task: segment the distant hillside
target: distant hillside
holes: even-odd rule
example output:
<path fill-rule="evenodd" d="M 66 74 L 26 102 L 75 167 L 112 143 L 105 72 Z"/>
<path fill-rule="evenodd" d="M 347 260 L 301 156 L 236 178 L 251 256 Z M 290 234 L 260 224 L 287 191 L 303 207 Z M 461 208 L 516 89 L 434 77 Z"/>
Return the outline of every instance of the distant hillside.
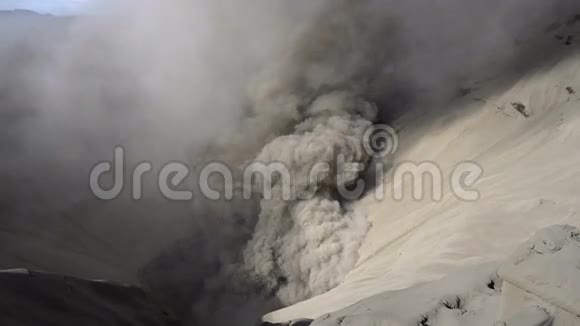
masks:
<path fill-rule="evenodd" d="M 20 9 L 16 9 L 14 10 L 0 10 L 0 16 L 53 16 L 49 14 L 41 14 L 31 10 Z"/>

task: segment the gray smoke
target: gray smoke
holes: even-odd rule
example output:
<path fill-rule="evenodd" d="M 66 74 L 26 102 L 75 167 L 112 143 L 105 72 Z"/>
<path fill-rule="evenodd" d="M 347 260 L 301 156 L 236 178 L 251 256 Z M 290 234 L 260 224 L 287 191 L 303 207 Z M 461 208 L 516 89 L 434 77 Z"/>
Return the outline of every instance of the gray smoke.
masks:
<path fill-rule="evenodd" d="M 282 304 L 291 304 L 325 292 L 338 285 L 357 262 L 358 250 L 369 227 L 366 218 L 342 205 L 337 190 L 356 181 L 364 170 L 370 158 L 363 145 L 363 135 L 377 119 L 378 107 L 364 98 L 364 89 L 378 74 L 373 68 L 384 56 L 373 52 L 370 41 L 379 31 L 387 33 L 388 24 L 378 20 L 369 19 L 359 6 L 343 1 L 327 5 L 324 12 L 304 30 L 287 56 L 268 68 L 267 73 L 256 82 L 255 91 L 250 98 L 250 107 L 254 116 L 247 121 L 251 132 L 256 132 L 254 126 L 271 118 L 289 130 L 278 136 L 279 128 L 265 133 L 267 141 L 252 161 L 267 164 L 283 164 L 290 172 L 291 186 L 285 183 L 283 178 L 272 183 L 273 198 L 261 199 L 260 214 L 251 239 L 244 250 L 241 266 L 234 269 L 239 273 L 247 273 L 249 278 L 258 279 L 266 293 L 273 293 Z M 360 169 L 351 172 L 338 165 L 339 157 L 345 162 L 358 164 Z M 329 169 L 311 180 L 312 173 L 319 164 L 325 164 Z M 288 189 L 293 200 L 282 198 Z M 232 149 L 241 146 L 237 141 Z M 227 144 L 224 152 L 231 152 Z"/>
<path fill-rule="evenodd" d="M 366 102 L 349 99 L 349 94 L 332 93 L 319 96 L 306 112 L 313 115 L 296 127 L 294 134 L 277 138 L 267 145 L 257 157 L 257 161 L 265 163 L 280 163 L 289 168 L 293 183 L 291 191 L 293 197 L 304 198 L 304 193 L 313 192 L 314 198 L 290 201 L 282 199 L 285 185 L 282 181 L 273 185 L 274 199 L 262 199 L 260 216 L 252 239 L 244 252 L 244 261 L 259 278 L 269 283 L 272 288 L 278 288 L 277 296 L 287 305 L 327 291 L 336 286 L 355 264 L 358 258 L 357 251 L 369 226 L 364 217 L 346 210 L 332 194 L 342 187 L 357 180 L 369 158 L 363 147 L 363 134 L 372 124 L 376 113 L 373 106 Z M 343 171 L 337 164 L 339 154 L 346 162 L 363 164 L 359 172 Z M 330 168 L 315 180 L 309 180 L 317 164 L 325 164 Z M 278 284 L 282 278 L 284 284 Z"/>

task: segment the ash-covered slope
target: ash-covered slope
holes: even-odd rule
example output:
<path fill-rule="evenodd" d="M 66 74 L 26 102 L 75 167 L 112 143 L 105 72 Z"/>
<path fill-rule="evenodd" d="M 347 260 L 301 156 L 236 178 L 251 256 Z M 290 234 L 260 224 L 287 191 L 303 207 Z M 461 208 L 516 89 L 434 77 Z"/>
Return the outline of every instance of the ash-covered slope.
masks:
<path fill-rule="evenodd" d="M 577 109 L 580 105 L 580 58 L 579 45 L 575 40 L 580 32 L 577 16 L 573 14 L 537 29 L 533 36 L 519 43 L 520 49 L 544 49 L 537 56 L 550 59 L 530 69 L 522 70 L 521 61 L 491 79 L 473 79 L 455 99 L 444 106 L 453 114 L 437 118 L 437 108 L 433 108 L 433 116 L 411 114 L 395 123 L 399 128 L 400 150 L 393 159 L 391 171 L 386 174 L 384 186 L 385 199 L 378 200 L 373 192 L 356 204 L 358 209 L 367 212 L 373 225 L 359 252 L 361 259 L 342 284 L 328 293 L 266 316 L 266 320 L 283 321 L 298 318 L 321 318 L 317 325 L 334 325 L 331 320 L 324 322 L 322 316 L 379 293 L 384 298 L 409 298 L 401 307 L 397 301 L 365 301 L 393 312 L 393 326 L 398 311 L 413 317 L 407 323 L 414 326 L 426 311 L 407 314 L 417 307 L 410 303 L 423 300 L 420 284 L 432 281 L 426 288 L 453 288 L 466 279 L 451 276 L 444 281 L 436 281 L 458 271 L 462 274 L 476 273 L 463 270 L 484 269 L 484 264 L 500 264 L 524 241 L 537 231 L 552 224 L 566 224 L 580 226 L 580 204 L 575 194 L 579 193 L 580 176 L 578 152 L 580 117 Z M 394 171 L 400 162 L 435 163 L 442 174 L 442 198 L 434 201 L 430 190 L 421 201 L 413 198 L 411 180 L 396 179 Z M 451 175 L 458 164 L 465 161 L 477 164 L 484 172 L 470 190 L 477 190 L 476 200 L 463 201 L 452 192 Z M 362 303 L 332 315 L 346 318 L 355 324 L 374 323 L 373 315 L 356 317 L 366 306 Z M 499 318 L 498 300 L 480 302 L 493 318 Z M 398 189 L 405 189 L 406 196 L 401 201 L 393 198 Z M 480 277 L 479 284 L 485 293 L 488 279 Z M 464 320 L 457 325 L 481 325 L 476 322 Z M 489 318 L 478 322 L 485 326 L 496 321 Z M 447 294 L 435 295 L 434 300 L 447 300 Z M 442 325 L 456 325 L 445 319 Z M 467 291 L 467 285 L 458 285 Z"/>
<path fill-rule="evenodd" d="M 173 318 L 156 303 L 141 289 L 134 287 L 100 281 L 91 281 L 56 275 L 24 270 L 8 270 L 0 272 L 0 287 L 1 291 L 0 306 L 0 324 L 10 326 L 69 325 L 92 325 L 177 326 L 181 324 Z"/>
<path fill-rule="evenodd" d="M 578 288 L 580 277 L 576 263 L 580 256 L 580 230 L 574 227 L 558 225 L 540 231 L 524 244 L 504 262 L 502 267 L 498 269 L 498 264 L 485 264 L 474 267 L 463 268 L 450 274 L 443 279 L 397 291 L 390 291 L 367 298 L 351 306 L 332 313 L 323 315 L 312 322 L 312 326 L 370 325 L 410 326 L 415 325 L 448 326 L 521 325 L 536 326 L 559 325 L 577 325 L 580 321 L 578 314 Z"/>

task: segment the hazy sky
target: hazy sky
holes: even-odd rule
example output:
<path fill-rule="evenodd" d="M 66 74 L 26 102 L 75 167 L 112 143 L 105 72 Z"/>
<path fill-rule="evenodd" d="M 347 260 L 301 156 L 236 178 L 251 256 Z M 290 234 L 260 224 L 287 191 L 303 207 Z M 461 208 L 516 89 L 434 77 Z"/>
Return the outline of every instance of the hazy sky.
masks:
<path fill-rule="evenodd" d="M 85 5 L 93 0 L 0 0 L 0 10 L 27 9 L 42 13 L 63 14 L 74 14 L 80 12 Z"/>

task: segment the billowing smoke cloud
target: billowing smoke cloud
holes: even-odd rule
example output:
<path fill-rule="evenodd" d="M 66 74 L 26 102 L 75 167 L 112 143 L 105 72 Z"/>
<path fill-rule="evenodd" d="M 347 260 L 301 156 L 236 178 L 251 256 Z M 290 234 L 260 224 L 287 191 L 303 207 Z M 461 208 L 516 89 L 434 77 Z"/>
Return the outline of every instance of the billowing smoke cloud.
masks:
<path fill-rule="evenodd" d="M 370 159 L 370 154 L 364 151 L 363 135 L 377 119 L 378 107 L 364 98 L 365 87 L 378 75 L 371 67 L 382 59 L 381 55 L 376 55 L 377 60 L 373 64 L 370 43 L 365 36 L 376 37 L 375 33 L 367 32 L 372 28 L 377 32 L 389 25 L 375 20 L 367 20 L 368 16 L 356 11 L 364 8 L 345 2 L 335 2 L 302 33 L 288 56 L 279 61 L 259 80 L 249 100 L 253 116 L 247 120 L 249 132 L 255 132 L 254 125 L 272 119 L 288 129 L 276 129 L 267 133 L 263 147 L 252 161 L 264 164 L 281 164 L 289 170 L 290 186 L 283 177 L 273 182 L 273 197 L 261 200 L 259 217 L 251 238 L 243 252 L 243 258 L 234 269 L 235 273 L 248 274 L 247 278 L 259 280 L 262 293 L 271 293 L 283 304 L 290 304 L 327 291 L 338 285 L 357 262 L 358 250 L 369 227 L 366 218 L 342 205 L 339 190 L 356 181 Z M 356 162 L 359 166 L 358 170 L 346 170 L 337 163 L 341 161 L 351 164 Z M 328 168 L 312 180 L 312 172 L 321 164 Z M 240 145 L 238 140 L 234 146 L 226 143 L 224 152 L 230 152 Z M 292 200 L 285 199 L 284 195 L 289 189 Z"/>
<path fill-rule="evenodd" d="M 332 93 L 320 96 L 306 111 L 309 116 L 303 123 L 297 126 L 294 134 L 277 138 L 266 146 L 256 160 L 267 164 L 280 163 L 289 168 L 292 179 L 292 196 L 304 199 L 307 192 L 315 192 L 314 198 L 292 201 L 283 199 L 285 183 L 281 180 L 274 184 L 274 199 L 262 200 L 260 217 L 252 239 L 244 253 L 245 261 L 261 279 L 269 283 L 273 289 L 278 288 L 278 296 L 283 303 L 290 304 L 327 291 L 337 285 L 358 260 L 357 251 L 369 226 L 362 216 L 347 212 L 333 195 L 339 188 L 356 181 L 370 156 L 363 149 L 363 134 L 370 127 L 376 115 L 375 108 L 367 102 L 350 99 L 349 94 Z M 337 165 L 340 156 L 347 163 L 360 163 L 363 168 L 357 171 L 346 171 Z M 327 170 L 315 180 L 309 179 L 319 164 L 326 164 Z"/>
<path fill-rule="evenodd" d="M 82 254 L 40 265 L 63 272 L 141 281 L 181 315 L 198 324 L 229 325 L 233 319 L 240 325 L 253 325 L 265 312 L 327 291 L 339 284 L 357 262 L 359 248 L 370 225 L 362 213 L 354 211 L 338 191 L 355 183 L 371 159 L 364 149 L 362 136 L 374 123 L 397 117 L 420 105 L 450 98 L 475 75 L 484 79 L 514 64 L 525 68 L 538 48 L 522 48 L 518 44 L 539 34 L 560 15 L 568 15 L 578 9 L 576 1 L 486 0 L 401 1 L 381 0 L 325 0 L 303 1 L 275 0 L 215 0 L 131 1 L 105 1 L 92 16 L 66 21 L 48 17 L 42 19 L 59 22 L 53 36 L 45 32 L 55 27 L 28 30 L 29 42 L 16 38 L 0 47 L 0 103 L 4 114 L 19 113 L 3 131 L 3 173 L 15 179 L 5 192 L 14 198 L 6 201 L 4 226 L 24 225 L 27 231 L 40 230 L 73 238 L 56 248 L 83 247 Z M 222 161 L 239 173 L 251 162 L 282 163 L 291 171 L 291 200 L 285 200 L 283 179 L 273 179 L 273 198 L 213 202 L 199 197 L 186 205 L 166 202 L 150 192 L 142 203 L 121 199 L 113 204 L 93 203 L 86 190 L 88 171 L 97 162 L 109 158 L 118 143 L 127 149 L 128 166 L 147 159 L 159 168 L 162 163 L 178 160 L 199 167 L 203 162 Z M 62 231 L 63 224 L 81 225 L 71 230 L 82 233 L 77 239 Z M 324 162 L 330 168 L 311 179 L 311 171 Z M 353 171 L 341 168 L 338 157 L 361 168 Z M 36 206 L 28 209 L 31 190 Z M 75 260 L 88 257 L 91 264 Z M 24 262 L 39 259 L 30 255 Z M 151 187 L 155 178 L 146 180 Z"/>

